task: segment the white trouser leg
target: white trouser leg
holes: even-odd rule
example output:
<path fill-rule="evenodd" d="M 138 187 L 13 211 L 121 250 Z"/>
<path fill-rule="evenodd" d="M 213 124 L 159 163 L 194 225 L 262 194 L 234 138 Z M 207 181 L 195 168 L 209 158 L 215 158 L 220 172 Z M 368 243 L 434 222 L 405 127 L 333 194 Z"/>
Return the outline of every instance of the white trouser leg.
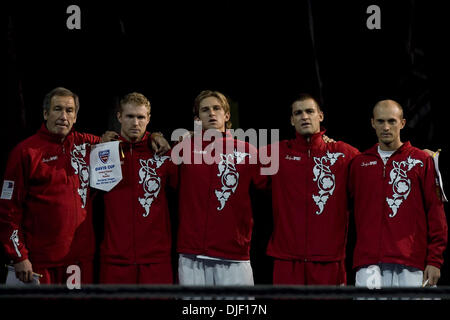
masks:
<path fill-rule="evenodd" d="M 377 288 L 381 288 L 382 280 L 381 270 L 379 266 L 377 265 L 371 265 L 369 266 L 360 268 L 356 273 L 355 286 L 358 287 L 366 287 L 372 289 Z"/>
<path fill-rule="evenodd" d="M 250 262 L 216 262 L 215 265 L 214 273 L 215 285 L 254 285 L 253 274 Z"/>
<path fill-rule="evenodd" d="M 178 273 L 179 281 L 180 285 L 205 285 L 206 283 L 205 274 L 203 264 L 199 259 L 194 259 L 181 255 L 179 256 Z"/>

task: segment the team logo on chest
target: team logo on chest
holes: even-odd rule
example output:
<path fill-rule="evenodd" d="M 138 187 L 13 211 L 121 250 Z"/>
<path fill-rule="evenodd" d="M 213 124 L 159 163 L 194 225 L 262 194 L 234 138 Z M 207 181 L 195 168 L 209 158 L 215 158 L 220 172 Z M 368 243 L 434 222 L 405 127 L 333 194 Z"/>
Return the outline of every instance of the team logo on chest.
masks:
<path fill-rule="evenodd" d="M 82 201 L 82 208 L 84 208 L 86 204 L 87 191 L 89 184 L 89 167 L 85 161 L 86 153 L 86 143 L 79 145 L 74 144 L 74 148 L 71 151 L 71 164 L 79 178 L 80 186 L 78 189 L 78 193 Z"/>
<path fill-rule="evenodd" d="M 318 209 L 315 213 L 319 216 L 323 211 L 326 203 L 329 198 L 333 193 L 335 189 L 335 176 L 332 172 L 330 168 L 335 164 L 339 157 L 345 157 L 344 153 L 331 153 L 327 151 L 326 156 L 313 158 L 315 163 L 313 170 L 314 177 L 313 181 L 317 182 L 317 185 L 319 190 L 318 195 L 312 195 L 313 199 L 317 205 Z"/>
<path fill-rule="evenodd" d="M 400 206 L 407 198 L 411 190 L 411 181 L 406 174 L 414 167 L 418 164 L 423 168 L 423 162 L 412 158 L 408 157 L 406 161 L 396 162 L 398 161 L 393 161 L 393 167 L 390 173 L 390 179 L 389 183 L 392 187 L 393 194 L 391 198 L 386 197 L 386 201 L 391 209 L 392 211 L 389 215 L 390 218 L 394 217 L 397 213 Z"/>
<path fill-rule="evenodd" d="M 144 217 L 149 216 L 150 208 L 153 202 L 157 197 L 160 191 L 161 187 L 161 179 L 157 173 L 157 169 L 161 167 L 166 160 L 171 158 L 169 156 L 165 156 L 161 157 L 157 155 L 153 157 L 146 160 L 139 159 L 141 167 L 139 170 L 139 184 L 142 184 L 144 192 L 144 197 L 142 198 L 138 197 L 138 201 L 145 210 Z"/>
<path fill-rule="evenodd" d="M 233 154 L 220 154 L 221 160 L 218 164 L 218 168 L 219 172 L 217 175 L 221 178 L 222 188 L 219 190 L 215 190 L 215 194 L 220 204 L 217 210 L 222 210 L 230 196 L 234 193 L 238 185 L 239 179 L 239 173 L 238 173 L 235 165 L 240 163 L 246 156 L 251 157 L 251 154 L 239 152 L 234 150 Z"/>

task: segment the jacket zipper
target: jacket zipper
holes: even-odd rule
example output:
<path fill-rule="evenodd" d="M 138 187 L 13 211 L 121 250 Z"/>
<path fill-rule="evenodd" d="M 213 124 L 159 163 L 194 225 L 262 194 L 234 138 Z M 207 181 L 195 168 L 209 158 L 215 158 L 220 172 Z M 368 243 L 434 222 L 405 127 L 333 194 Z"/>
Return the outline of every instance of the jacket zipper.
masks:
<path fill-rule="evenodd" d="M 132 199 L 131 200 L 132 206 L 131 211 L 132 217 L 131 221 L 132 221 L 133 243 L 134 263 L 136 266 L 137 262 L 136 231 L 136 214 L 137 210 L 136 209 L 136 205 L 135 201 L 137 197 L 137 192 L 135 188 L 134 187 L 135 184 L 130 186 L 131 190 L 132 190 L 131 195 Z M 132 174 L 135 172 L 134 167 L 133 146 L 132 142 L 131 144 L 130 142 L 130 155 L 129 159 L 130 163 L 129 169 L 130 168 L 129 176 L 131 177 L 135 176 Z M 125 163 L 125 158 L 124 160 L 124 165 Z"/>
<path fill-rule="evenodd" d="M 382 203 L 382 225 L 381 223 L 382 229 L 380 233 L 379 254 L 378 252 L 379 259 L 378 259 L 380 264 L 382 259 L 382 253 L 381 255 L 382 249 L 382 239 L 383 231 L 385 228 L 387 222 L 386 217 L 389 213 L 386 213 L 386 202 L 385 198 L 386 192 L 385 188 L 386 172 L 386 168 L 390 162 L 392 162 L 393 157 L 397 154 L 401 147 L 400 147 L 392 154 L 386 162 L 386 165 L 383 160 L 379 154 L 376 155 L 383 165 L 382 187 L 383 194 Z"/>
<path fill-rule="evenodd" d="M 81 203 L 83 202 L 80 195 L 79 194 L 79 187 L 81 186 L 80 177 L 81 172 L 79 170 L 77 175 L 74 175 L 76 179 L 71 179 L 68 177 L 65 178 L 71 180 L 70 182 L 76 192 L 73 193 L 74 197 L 73 200 L 74 208 L 74 212 L 78 212 L 79 209 L 77 205 L 78 196 Z M 67 136 L 62 143 L 62 154 L 64 161 L 67 165 L 67 172 L 70 172 L 70 170 L 74 170 L 71 165 L 72 159 L 71 160 L 71 155 L 66 153 L 65 143 L 67 140 Z M 77 224 L 78 215 L 76 213 L 74 216 L 73 214 L 75 224 Z M 86 195 L 86 199 L 85 210 L 87 210 L 88 202 L 87 193 Z M 74 146 L 75 145 L 75 141 L 73 141 L 72 145 Z M 80 170 L 80 168 L 77 169 Z"/>
<path fill-rule="evenodd" d="M 214 199 L 212 196 L 213 192 L 212 190 L 213 184 L 212 182 L 209 186 L 208 195 L 208 199 L 206 211 L 206 216 L 203 235 L 203 250 L 202 254 L 208 255 L 207 250 L 207 239 L 208 225 L 210 212 L 212 211 L 211 206 Z M 208 165 L 207 168 L 209 168 L 209 172 L 208 173 L 210 177 L 210 181 L 214 181 L 214 166 L 212 165 Z M 201 150 L 203 151 L 203 144 Z M 194 146 L 194 151 L 195 149 L 195 144 Z"/>
<path fill-rule="evenodd" d="M 304 193 L 306 197 L 305 202 L 307 205 L 307 209 L 305 213 L 305 225 L 304 229 L 305 239 L 305 253 L 304 262 L 308 262 L 308 223 L 309 219 L 308 218 L 310 213 L 311 207 L 310 203 L 311 203 L 308 198 L 310 195 L 310 188 L 308 188 L 309 183 L 311 180 L 311 174 L 312 170 L 311 163 L 311 141 L 309 141 L 308 144 L 308 179 L 305 179 L 305 190 L 307 190 L 308 191 Z M 304 268 L 306 273 L 306 268 L 305 266 L 305 268 Z M 305 280 L 306 278 L 306 274 L 305 272 Z"/>
<path fill-rule="evenodd" d="M 379 258 L 378 260 L 380 264 L 381 263 L 382 257 L 382 239 L 383 231 L 385 228 L 387 222 L 386 219 L 386 204 L 385 197 L 386 193 L 385 188 L 386 172 L 386 168 L 393 158 L 399 149 L 397 149 L 389 158 L 385 164 L 383 160 L 379 154 L 376 155 L 383 165 L 382 185 L 383 197 L 381 200 L 382 202 L 382 209 L 381 220 L 382 218 L 381 226 L 382 228 L 380 234 L 379 250 L 378 254 Z"/>
<path fill-rule="evenodd" d="M 383 235 L 385 224 L 385 212 L 384 208 L 385 206 L 384 201 L 385 203 L 384 194 L 385 194 L 384 190 L 384 186 L 385 176 L 386 166 L 380 156 L 378 156 L 378 157 L 383 165 L 383 172 L 381 182 L 383 192 L 382 194 L 383 196 L 381 200 L 381 209 L 382 207 L 381 214 L 381 230 L 379 239 L 378 260 L 378 264 L 382 263 L 382 243 Z"/>

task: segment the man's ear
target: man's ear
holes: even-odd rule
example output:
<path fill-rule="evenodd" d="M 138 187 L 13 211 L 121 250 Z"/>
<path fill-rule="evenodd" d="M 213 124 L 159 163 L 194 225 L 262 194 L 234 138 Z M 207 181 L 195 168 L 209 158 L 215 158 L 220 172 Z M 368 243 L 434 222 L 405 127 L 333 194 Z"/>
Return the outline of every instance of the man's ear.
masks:
<path fill-rule="evenodd" d="M 371 118 L 371 124 L 373 129 L 375 129 L 374 118 Z"/>
<path fill-rule="evenodd" d="M 122 116 L 121 112 L 117 112 L 116 116 L 117 114 L 117 118 L 120 124 L 121 122 L 122 124 Z"/>
<path fill-rule="evenodd" d="M 225 122 L 229 121 L 231 116 L 230 113 L 231 112 L 227 112 L 225 115 Z"/>
<path fill-rule="evenodd" d="M 324 114 L 321 110 L 319 113 L 319 118 L 320 122 L 323 122 L 324 118 Z"/>
<path fill-rule="evenodd" d="M 402 126 L 401 127 L 402 130 L 405 126 L 406 124 L 406 119 L 403 118 L 401 121 Z"/>
<path fill-rule="evenodd" d="M 43 117 L 46 122 L 48 119 L 48 114 L 47 110 L 44 109 L 43 112 Z"/>

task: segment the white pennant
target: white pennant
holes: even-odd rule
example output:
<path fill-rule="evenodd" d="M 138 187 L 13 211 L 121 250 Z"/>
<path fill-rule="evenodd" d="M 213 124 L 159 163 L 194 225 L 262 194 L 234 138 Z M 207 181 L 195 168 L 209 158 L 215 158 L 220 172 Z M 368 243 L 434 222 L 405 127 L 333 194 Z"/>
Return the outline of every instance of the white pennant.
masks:
<path fill-rule="evenodd" d="M 122 179 L 122 173 L 119 152 L 119 145 L 120 141 L 110 141 L 112 142 L 101 143 L 96 145 L 92 145 L 90 156 L 90 186 L 105 191 L 109 191 L 117 185 Z"/>

